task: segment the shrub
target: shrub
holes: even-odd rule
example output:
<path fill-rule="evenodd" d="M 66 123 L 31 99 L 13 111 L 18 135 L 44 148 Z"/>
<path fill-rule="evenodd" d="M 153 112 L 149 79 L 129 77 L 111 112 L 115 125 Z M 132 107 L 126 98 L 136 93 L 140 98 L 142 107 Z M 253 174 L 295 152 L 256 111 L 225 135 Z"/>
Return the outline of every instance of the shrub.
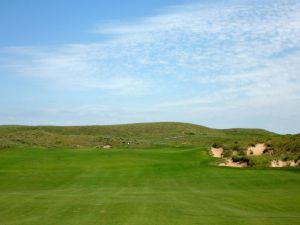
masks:
<path fill-rule="evenodd" d="M 233 156 L 232 159 L 233 162 L 238 162 L 245 163 L 249 164 L 249 159 L 247 157 L 239 156 Z"/>
<path fill-rule="evenodd" d="M 263 154 L 265 154 L 269 152 L 269 149 L 267 148 L 263 150 Z"/>
<path fill-rule="evenodd" d="M 226 148 L 223 148 L 223 151 L 222 156 L 225 157 L 231 157 L 232 155 L 232 150 L 228 148 L 224 147 Z"/>
<path fill-rule="evenodd" d="M 221 148 L 223 146 L 221 144 L 217 143 L 213 143 L 212 146 L 214 148 Z"/>
<path fill-rule="evenodd" d="M 195 133 L 193 132 L 185 132 L 186 135 L 195 135 Z"/>
<path fill-rule="evenodd" d="M 246 151 L 244 150 L 240 151 L 238 153 L 239 156 L 246 156 Z"/>
<path fill-rule="evenodd" d="M 237 151 L 240 152 L 246 150 L 244 148 L 238 145 L 234 145 L 232 148 L 233 151 Z"/>
<path fill-rule="evenodd" d="M 248 157 L 249 162 L 248 165 L 252 167 L 268 167 L 270 164 L 270 162 L 268 158 L 260 156 L 250 156 L 252 157 Z"/>
<path fill-rule="evenodd" d="M 284 157 L 282 157 L 284 158 L 281 160 L 286 161 L 294 160 L 295 157 L 291 156 L 292 155 L 288 155 Z"/>

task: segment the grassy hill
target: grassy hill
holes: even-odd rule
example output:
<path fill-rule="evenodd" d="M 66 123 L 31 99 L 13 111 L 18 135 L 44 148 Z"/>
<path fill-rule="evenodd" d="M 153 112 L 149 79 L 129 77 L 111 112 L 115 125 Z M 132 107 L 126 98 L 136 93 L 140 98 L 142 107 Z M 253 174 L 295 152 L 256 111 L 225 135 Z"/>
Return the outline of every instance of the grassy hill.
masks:
<path fill-rule="evenodd" d="M 108 144 L 118 148 L 138 148 L 168 146 L 196 146 L 207 147 L 216 142 L 225 143 L 229 143 L 238 142 L 244 145 L 254 142 L 262 141 L 270 138 L 276 136 L 276 134 L 260 129 L 213 129 L 203 126 L 186 123 L 180 123 L 167 122 L 163 123 L 148 123 L 102 126 L 0 126 L 0 148 L 15 147 L 22 147 L 27 146 L 34 147 L 59 148 L 63 147 L 68 148 L 81 148 L 100 147 Z"/>
<path fill-rule="evenodd" d="M 245 129 L 241 128 L 223 129 L 214 129 L 198 125 L 186 123 L 164 122 L 160 123 L 145 123 L 102 126 L 0 126 L 0 149 L 11 148 L 40 148 L 53 149 L 57 148 L 72 149 L 78 149 L 97 148 L 102 149 L 106 144 L 114 148 L 130 149 L 153 148 L 178 147 L 203 147 L 208 148 L 212 146 L 220 146 L 224 148 L 223 155 L 226 157 L 231 157 L 234 151 L 237 151 L 239 156 L 234 159 L 238 161 L 247 161 L 253 166 L 268 166 L 272 160 L 276 159 L 285 160 L 293 160 L 298 161 L 300 158 L 300 135 L 280 135 L 261 129 Z M 267 152 L 263 156 L 257 157 L 245 157 L 246 150 L 249 146 L 253 146 L 257 143 L 265 143 L 267 146 Z"/>
<path fill-rule="evenodd" d="M 78 126 L 68 127 L 46 126 L 0 126 L 0 224 L 21 225 L 44 225 L 62 224 L 67 225 L 169 225 L 195 224 L 242 225 L 274 225 L 297 224 L 300 218 L 300 199 L 299 195 L 300 175 L 299 167 L 291 168 L 273 168 L 259 167 L 233 168 L 216 166 L 220 159 L 211 158 L 207 149 L 213 145 L 221 146 L 228 152 L 237 149 L 242 153 L 247 146 L 262 142 L 267 145 L 269 153 L 262 156 L 248 156 L 252 163 L 263 165 L 274 156 L 282 158 L 293 159 L 300 157 L 300 135 L 280 135 L 258 129 L 213 129 L 197 125 L 184 123 L 144 123 L 138 124 L 103 126 Z M 103 145 L 112 145 L 113 149 L 102 149 Z"/>

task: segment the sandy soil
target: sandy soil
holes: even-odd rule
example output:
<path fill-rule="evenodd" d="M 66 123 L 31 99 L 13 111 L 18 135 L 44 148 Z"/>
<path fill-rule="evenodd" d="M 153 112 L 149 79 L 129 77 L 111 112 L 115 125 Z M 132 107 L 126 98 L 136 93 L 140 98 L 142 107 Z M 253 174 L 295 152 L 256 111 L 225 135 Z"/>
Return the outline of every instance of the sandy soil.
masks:
<path fill-rule="evenodd" d="M 223 149 L 224 148 L 215 148 L 211 147 L 211 153 L 213 157 L 220 158 L 222 157 Z"/>
<path fill-rule="evenodd" d="M 287 161 L 277 160 L 273 160 L 271 163 L 271 167 L 294 167 L 300 165 L 300 160 L 299 160 L 296 162 L 292 160 Z"/>
<path fill-rule="evenodd" d="M 265 144 L 261 143 L 257 144 L 253 147 L 248 147 L 247 151 L 247 155 L 262 155 L 264 150 L 266 149 L 266 148 Z"/>
<path fill-rule="evenodd" d="M 110 145 L 104 145 L 103 148 L 105 149 L 109 149 L 113 147 Z"/>
<path fill-rule="evenodd" d="M 292 160 L 287 161 L 279 160 L 274 160 L 272 161 L 271 162 L 271 167 L 291 167 L 300 166 L 300 160 L 299 160 L 296 162 Z M 251 155 L 256 156 L 262 155 L 266 147 L 264 143 L 259 143 L 252 147 L 248 147 L 247 151 L 247 155 Z M 232 158 L 225 158 L 225 162 L 217 164 L 220 166 L 235 167 L 246 167 L 248 166 L 247 163 L 243 162 L 233 162 Z M 215 148 L 211 147 L 210 151 L 212 156 L 218 158 L 222 158 L 223 148 Z M 238 153 L 235 151 L 234 150 L 233 155 L 235 155 Z"/>
<path fill-rule="evenodd" d="M 247 167 L 247 163 L 233 162 L 232 159 L 226 159 L 228 160 L 224 163 L 220 163 L 219 166 L 223 166 L 234 167 Z"/>

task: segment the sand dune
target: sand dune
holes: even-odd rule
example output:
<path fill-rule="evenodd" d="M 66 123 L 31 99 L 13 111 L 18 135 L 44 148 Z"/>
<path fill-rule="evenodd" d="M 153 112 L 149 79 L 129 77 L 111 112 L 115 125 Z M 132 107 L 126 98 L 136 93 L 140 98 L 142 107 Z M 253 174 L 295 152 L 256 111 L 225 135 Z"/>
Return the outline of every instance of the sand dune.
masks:
<path fill-rule="evenodd" d="M 265 144 L 261 143 L 256 144 L 254 147 L 248 147 L 247 151 L 247 155 L 262 155 L 264 151 L 266 148 Z"/>
<path fill-rule="evenodd" d="M 220 158 L 222 157 L 223 149 L 224 148 L 215 148 L 211 147 L 211 153 L 213 157 Z"/>

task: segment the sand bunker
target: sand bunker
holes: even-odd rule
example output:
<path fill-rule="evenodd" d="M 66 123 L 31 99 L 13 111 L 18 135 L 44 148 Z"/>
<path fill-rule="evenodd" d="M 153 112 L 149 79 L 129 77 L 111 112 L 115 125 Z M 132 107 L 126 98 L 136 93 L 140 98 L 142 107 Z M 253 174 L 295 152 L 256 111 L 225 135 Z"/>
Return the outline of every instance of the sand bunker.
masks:
<path fill-rule="evenodd" d="M 281 160 L 273 160 L 271 163 L 271 167 L 293 167 L 298 166 L 300 165 L 300 161 L 299 159 L 296 163 L 294 160 L 285 161 Z"/>
<path fill-rule="evenodd" d="M 222 157 L 223 149 L 224 148 L 215 148 L 211 147 L 211 153 L 213 157 L 220 158 Z"/>
<path fill-rule="evenodd" d="M 218 164 L 220 165 L 218 166 L 222 166 L 235 167 L 246 167 L 248 166 L 247 163 L 243 162 L 233 162 L 232 159 L 227 159 L 226 162 Z"/>
<path fill-rule="evenodd" d="M 239 162 L 237 159 L 233 161 L 233 158 L 223 158 L 222 160 L 223 162 L 218 164 L 219 166 L 234 167 L 248 167 L 248 163 L 246 161 L 248 160 L 240 160 L 243 162 Z M 266 145 L 263 143 L 258 143 L 254 146 L 250 147 L 248 147 L 247 151 L 247 155 L 250 156 L 258 156 L 263 155 L 266 148 Z M 271 161 L 271 167 L 293 167 L 300 166 L 300 159 L 296 161 L 292 160 L 287 161 L 279 160 L 275 160 Z M 223 148 L 217 148 L 211 147 L 210 149 L 210 153 L 213 157 L 218 158 L 222 158 Z M 233 156 L 238 155 L 238 151 L 233 151 L 232 154 Z M 233 162 L 236 161 L 238 161 L 238 162 Z"/>
<path fill-rule="evenodd" d="M 258 144 L 257 144 L 253 147 L 248 147 L 247 151 L 247 155 L 262 155 L 264 151 L 266 148 L 265 144 L 261 143 L 260 143 Z"/>

